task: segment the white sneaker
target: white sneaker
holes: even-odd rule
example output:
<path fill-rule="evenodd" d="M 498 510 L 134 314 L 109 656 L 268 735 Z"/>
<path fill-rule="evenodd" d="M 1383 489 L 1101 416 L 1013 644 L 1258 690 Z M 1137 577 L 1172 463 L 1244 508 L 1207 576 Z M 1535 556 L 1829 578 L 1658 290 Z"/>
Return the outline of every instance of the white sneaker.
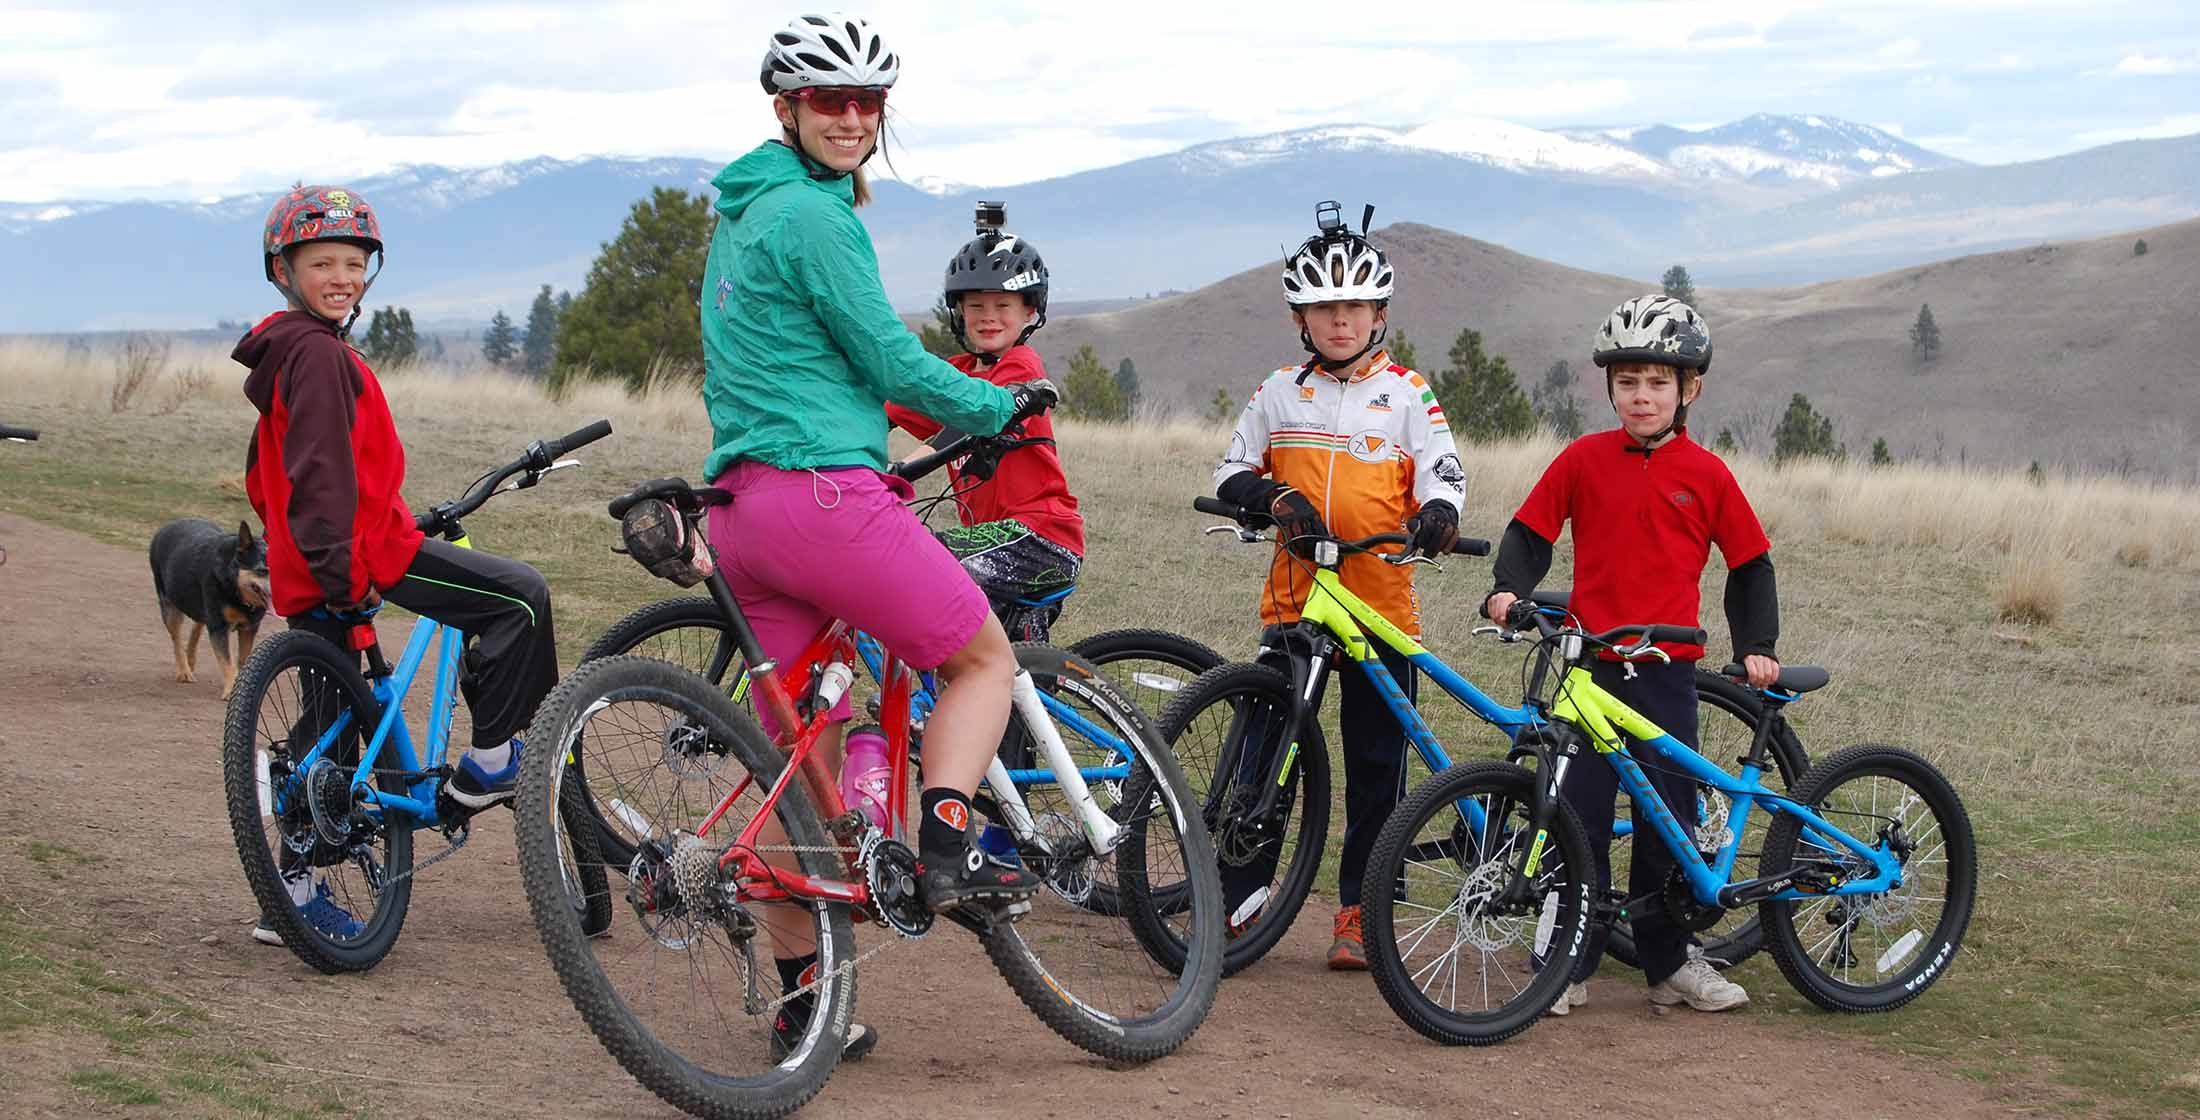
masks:
<path fill-rule="evenodd" d="M 1568 985 L 1554 1004 L 1545 1013 L 1549 1015 L 1562 1017 L 1570 1014 L 1573 1008 L 1585 1005 L 1588 1001 L 1586 983 L 1576 982 Z"/>
<path fill-rule="evenodd" d="M 1692 957 L 1666 980 L 1649 988 L 1651 1003 L 1670 1006 L 1685 1003 L 1696 1011 L 1719 1012 L 1742 1006 L 1750 1000 L 1747 992 L 1739 985 L 1721 975 L 1709 962 L 1699 957 Z"/>

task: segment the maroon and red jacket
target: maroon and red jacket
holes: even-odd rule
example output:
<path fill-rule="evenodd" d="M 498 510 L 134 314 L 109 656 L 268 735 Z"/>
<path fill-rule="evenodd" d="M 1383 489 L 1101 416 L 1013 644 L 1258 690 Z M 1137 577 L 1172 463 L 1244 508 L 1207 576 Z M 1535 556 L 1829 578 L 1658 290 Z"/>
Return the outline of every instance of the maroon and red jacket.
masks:
<path fill-rule="evenodd" d="M 990 479 L 966 489 L 958 465 L 948 466 L 959 497 L 958 514 L 964 525 L 1014 519 L 1038 535 L 1082 558 L 1085 552 L 1084 521 L 1053 443 L 1052 416 L 1042 413 L 1024 422 L 1024 437 L 1044 441 L 1019 448 L 1001 459 Z M 947 359 L 965 373 L 1004 388 L 1046 376 L 1037 352 L 1020 344 L 1005 351 L 994 365 L 979 367 L 976 356 L 968 353 Z M 942 430 L 942 424 L 927 416 L 890 402 L 885 407 L 890 422 L 921 439 L 930 439 Z"/>
<path fill-rule="evenodd" d="M 404 476 L 404 451 L 376 376 L 327 322 L 295 309 L 269 316 L 241 340 L 231 356 L 251 370 L 243 389 L 260 414 L 247 455 L 245 488 L 265 528 L 273 608 L 284 617 L 301 614 L 325 603 L 348 605 L 395 584 L 411 565 L 423 538 L 400 494 Z"/>

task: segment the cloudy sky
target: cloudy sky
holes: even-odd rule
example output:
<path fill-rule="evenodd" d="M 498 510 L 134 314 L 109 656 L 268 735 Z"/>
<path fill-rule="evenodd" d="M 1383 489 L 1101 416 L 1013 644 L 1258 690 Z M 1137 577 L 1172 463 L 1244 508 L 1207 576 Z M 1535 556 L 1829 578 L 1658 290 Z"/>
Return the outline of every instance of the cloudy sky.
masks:
<path fill-rule="evenodd" d="M 2117 140 L 2200 133 L 2200 3 L 2105 0 L 1847 0 L 1841 3 L 1709 0 L 1627 3 L 1539 0 L 1366 4 L 1301 0 L 994 5 L 877 0 L 860 7 L 906 58 L 895 95 L 898 171 L 1004 186 L 1164 152 L 1207 140 L 1341 121 L 1405 126 L 1469 114 L 1534 126 L 1719 123 L 1759 111 L 1824 114 L 1875 124 L 1947 154 L 1988 164 L 2040 158 Z M 537 155 L 734 155 L 766 136 L 771 118 L 754 76 L 766 36 L 802 8 L 786 2 L 385 2 L 363 5 L 0 2 L 0 200 L 214 196 L 372 173 L 410 162 L 476 166 Z"/>

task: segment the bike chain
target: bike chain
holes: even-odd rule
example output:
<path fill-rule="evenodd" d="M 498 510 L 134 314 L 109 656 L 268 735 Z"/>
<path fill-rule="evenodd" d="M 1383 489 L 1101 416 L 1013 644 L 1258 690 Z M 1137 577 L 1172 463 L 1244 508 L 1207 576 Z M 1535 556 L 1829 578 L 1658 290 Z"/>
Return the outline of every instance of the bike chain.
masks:
<path fill-rule="evenodd" d="M 411 868 L 397 875 L 385 877 L 383 881 L 384 889 L 421 872 L 456 853 L 471 837 L 470 825 L 460 827 L 454 837 L 453 833 L 445 833 L 448 843 L 445 849 L 423 861 L 418 862 Z"/>
<path fill-rule="evenodd" d="M 774 1015 L 787 1003 L 799 996 L 813 992 L 828 980 L 851 975 L 859 964 L 888 949 L 919 940 L 921 935 L 914 936 L 902 934 L 891 926 L 874 921 L 864 924 L 877 925 L 895 935 L 835 967 L 828 973 L 823 973 L 815 980 L 785 992 L 781 997 L 762 1004 L 760 1013 Z M 838 846 L 766 845 L 752 848 L 757 852 L 817 853 L 844 854 L 845 848 Z"/>

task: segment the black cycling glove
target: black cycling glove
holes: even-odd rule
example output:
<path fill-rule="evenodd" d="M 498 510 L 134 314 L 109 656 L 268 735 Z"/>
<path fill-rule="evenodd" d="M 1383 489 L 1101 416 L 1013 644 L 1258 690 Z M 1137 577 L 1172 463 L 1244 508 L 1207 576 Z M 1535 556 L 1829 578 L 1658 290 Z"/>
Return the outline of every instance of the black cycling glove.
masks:
<path fill-rule="evenodd" d="M 1268 512 L 1277 525 L 1279 541 L 1296 554 L 1304 558 L 1312 558 L 1315 545 L 1328 536 L 1329 532 L 1314 504 L 1301 492 L 1289 486 L 1282 486 L 1269 497 Z"/>
<path fill-rule="evenodd" d="M 1448 553 L 1458 539 L 1458 512 L 1450 503 L 1440 499 L 1430 499 L 1406 523 L 1406 529 L 1413 537 L 1410 548 L 1432 558 Z"/>

